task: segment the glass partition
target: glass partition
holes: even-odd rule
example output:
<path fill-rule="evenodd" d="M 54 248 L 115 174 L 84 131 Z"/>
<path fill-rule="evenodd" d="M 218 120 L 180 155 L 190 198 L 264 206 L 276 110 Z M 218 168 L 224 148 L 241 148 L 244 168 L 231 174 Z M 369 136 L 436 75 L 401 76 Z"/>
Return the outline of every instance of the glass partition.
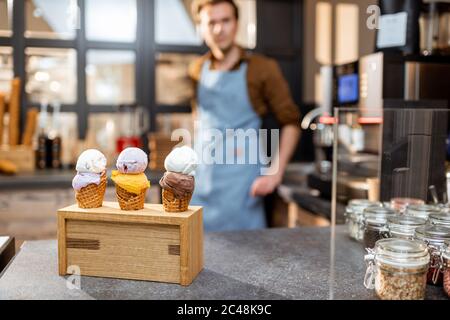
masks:
<path fill-rule="evenodd" d="M 375 244 L 380 240 L 397 236 L 387 223 L 395 217 L 411 216 L 408 209 L 412 210 L 414 204 L 419 203 L 427 204 L 442 212 L 448 208 L 447 179 L 449 152 L 449 132 L 448 121 L 450 113 L 447 109 L 428 109 L 419 102 L 416 107 L 401 106 L 395 108 L 363 110 L 352 108 L 336 108 L 333 119 L 333 148 L 332 223 L 330 243 L 330 270 L 329 287 L 330 299 L 378 299 L 377 293 L 372 289 L 375 284 L 379 290 L 391 290 L 390 279 L 377 277 L 376 284 L 371 272 L 366 273 L 368 266 L 373 267 L 372 262 Z M 442 287 L 427 285 L 426 296 L 443 297 Z M 401 292 L 395 290 L 388 296 L 397 297 L 414 293 L 409 291 Z M 414 239 L 414 226 L 411 235 L 406 239 Z M 414 286 L 414 281 L 407 280 L 407 284 Z"/>

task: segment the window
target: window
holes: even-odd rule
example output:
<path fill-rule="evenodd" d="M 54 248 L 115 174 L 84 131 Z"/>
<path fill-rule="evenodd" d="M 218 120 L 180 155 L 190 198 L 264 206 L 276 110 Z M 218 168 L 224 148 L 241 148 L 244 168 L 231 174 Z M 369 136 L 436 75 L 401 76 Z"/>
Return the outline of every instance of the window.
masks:
<path fill-rule="evenodd" d="M 189 106 L 193 93 L 188 73 L 188 64 L 206 51 L 191 13 L 192 0 L 0 0 L 0 90 L 9 92 L 10 80 L 15 75 L 24 81 L 25 91 L 22 107 L 35 107 L 44 100 L 61 102 L 63 112 L 71 112 L 79 117 L 77 123 L 80 139 L 85 139 L 92 114 L 111 113 L 117 110 L 117 105 L 135 103 L 148 109 L 151 130 L 156 130 L 156 122 L 163 118 L 183 118 L 183 127 L 192 121 Z M 243 46 L 251 49 L 256 47 L 257 2 L 263 19 L 266 11 L 270 12 L 272 7 L 264 5 L 263 1 L 249 0 L 236 0 L 240 10 L 240 19 L 238 41 Z M 14 3 L 14 19 L 12 19 L 12 3 Z"/>
<path fill-rule="evenodd" d="M 12 48 L 8 47 L 0 47 L 0 92 L 10 92 L 10 85 L 11 81 L 13 78 L 14 74 L 13 69 Z"/>
<path fill-rule="evenodd" d="M 64 39 L 74 39 L 76 34 L 76 29 L 79 22 L 79 12 L 76 0 L 25 0 L 25 9 L 26 29 L 25 36 L 31 38 Z"/>
<path fill-rule="evenodd" d="M 156 72 L 156 102 L 160 105 L 189 105 L 190 100 L 193 96 L 193 90 L 191 81 L 188 75 L 188 67 L 190 62 L 199 57 L 199 55 L 191 54 L 159 53 L 157 57 Z"/>
<path fill-rule="evenodd" d="M 86 140 L 86 148 L 92 148 L 99 149 L 103 153 L 104 153 L 108 161 L 108 166 L 114 166 L 117 157 L 116 150 L 116 146 L 115 142 L 120 135 L 121 134 L 119 130 L 121 121 L 119 114 L 103 113 L 92 113 L 89 117 L 89 128 Z"/>
<path fill-rule="evenodd" d="M 87 82 L 87 99 L 89 104 L 110 104 L 115 105 L 135 102 L 135 65 L 136 57 L 135 52 L 122 50 L 89 50 L 87 53 L 87 64 L 86 68 Z"/>
<path fill-rule="evenodd" d="M 164 113 L 165 114 L 158 114 L 156 118 L 156 126 L 157 132 L 170 136 L 173 131 L 177 129 L 182 128 L 188 130 L 191 134 L 191 138 L 194 133 L 194 124 L 193 119 L 191 114 L 185 113 L 172 113 L 168 114 Z"/>
<path fill-rule="evenodd" d="M 11 34 L 11 21 L 12 5 L 11 7 L 12 2 L 7 0 L 0 0 L 0 36 L 9 37 Z"/>
<path fill-rule="evenodd" d="M 185 45 L 201 45 L 202 41 L 200 35 L 198 34 L 194 20 L 191 14 L 190 7 L 192 1 L 172 0 L 155 0 L 155 20 L 156 42 L 160 44 Z M 176 25 L 172 21 L 177 21 Z"/>
<path fill-rule="evenodd" d="M 77 100 L 77 95 L 76 86 L 77 82 L 76 75 L 76 51 L 72 49 L 46 48 L 28 48 L 25 50 L 26 60 L 26 92 L 29 100 L 35 103 L 39 103 L 44 99 L 48 101 L 56 100 L 64 104 L 74 104 Z"/>
<path fill-rule="evenodd" d="M 155 0 L 155 32 L 156 43 L 164 45 L 189 45 L 198 46 L 203 43 L 191 11 L 192 0 Z M 256 47 L 256 0 L 238 0 L 236 2 L 240 11 L 240 21 L 237 39 L 238 43 L 247 48 L 252 49 Z M 176 24 L 172 23 L 177 20 Z"/>
<path fill-rule="evenodd" d="M 136 38 L 137 13 L 136 0 L 86 0 L 86 34 L 87 40 L 94 41 L 134 42 Z"/>
<path fill-rule="evenodd" d="M 11 80 L 13 79 L 14 75 L 12 56 L 12 48 L 8 47 L 0 47 L 0 92 L 10 92 L 11 86 Z"/>

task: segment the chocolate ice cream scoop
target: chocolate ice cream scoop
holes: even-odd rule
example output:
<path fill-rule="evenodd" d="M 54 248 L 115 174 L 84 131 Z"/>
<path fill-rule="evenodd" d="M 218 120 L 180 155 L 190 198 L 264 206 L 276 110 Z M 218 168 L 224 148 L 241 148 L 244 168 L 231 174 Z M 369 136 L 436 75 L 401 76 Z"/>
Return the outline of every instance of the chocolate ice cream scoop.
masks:
<path fill-rule="evenodd" d="M 173 192 L 176 198 L 182 198 L 188 194 L 193 192 L 195 184 L 195 180 L 193 176 L 178 173 L 170 172 L 166 172 L 162 178 L 161 178 L 159 183 L 162 188 Z"/>

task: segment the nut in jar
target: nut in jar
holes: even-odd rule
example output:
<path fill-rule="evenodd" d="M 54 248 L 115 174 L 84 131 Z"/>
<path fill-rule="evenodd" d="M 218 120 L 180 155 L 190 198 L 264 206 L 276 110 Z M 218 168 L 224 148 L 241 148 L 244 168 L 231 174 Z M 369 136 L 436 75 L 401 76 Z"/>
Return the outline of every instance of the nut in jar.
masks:
<path fill-rule="evenodd" d="M 442 254 L 442 259 L 441 261 L 442 265 L 441 267 L 443 271 L 443 284 L 444 290 L 448 297 L 450 297 L 450 241 L 446 241 Z"/>
<path fill-rule="evenodd" d="M 373 206 L 365 209 L 363 214 L 364 220 L 364 232 L 363 239 L 365 248 L 373 248 L 378 240 L 389 237 L 389 233 L 387 227 L 387 221 L 388 217 L 397 215 L 395 211 L 388 208 L 382 207 L 377 207 Z"/>
<path fill-rule="evenodd" d="M 394 238 L 390 238 L 377 241 L 374 249 L 367 249 L 368 253 L 365 257 L 367 269 L 364 281 L 365 288 L 374 289 L 378 297 L 383 300 L 421 300 L 425 298 L 426 290 L 426 275 L 427 275 L 430 256 L 426 245 L 420 241 Z"/>

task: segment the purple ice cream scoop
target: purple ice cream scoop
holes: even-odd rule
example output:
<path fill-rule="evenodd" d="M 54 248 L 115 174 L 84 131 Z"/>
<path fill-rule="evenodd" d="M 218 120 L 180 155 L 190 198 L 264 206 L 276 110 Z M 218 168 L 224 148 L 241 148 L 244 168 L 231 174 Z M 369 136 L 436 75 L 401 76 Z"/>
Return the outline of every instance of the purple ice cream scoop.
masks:
<path fill-rule="evenodd" d="M 136 174 L 143 173 L 146 169 L 148 165 L 148 158 L 145 152 L 138 148 L 127 148 L 121 152 L 116 163 L 117 168 L 120 173 L 127 173 Z"/>
<path fill-rule="evenodd" d="M 72 182 L 72 185 L 74 189 L 78 191 L 87 186 L 90 184 L 94 184 L 99 185 L 101 180 L 101 174 L 93 173 L 78 173 L 74 178 Z"/>

